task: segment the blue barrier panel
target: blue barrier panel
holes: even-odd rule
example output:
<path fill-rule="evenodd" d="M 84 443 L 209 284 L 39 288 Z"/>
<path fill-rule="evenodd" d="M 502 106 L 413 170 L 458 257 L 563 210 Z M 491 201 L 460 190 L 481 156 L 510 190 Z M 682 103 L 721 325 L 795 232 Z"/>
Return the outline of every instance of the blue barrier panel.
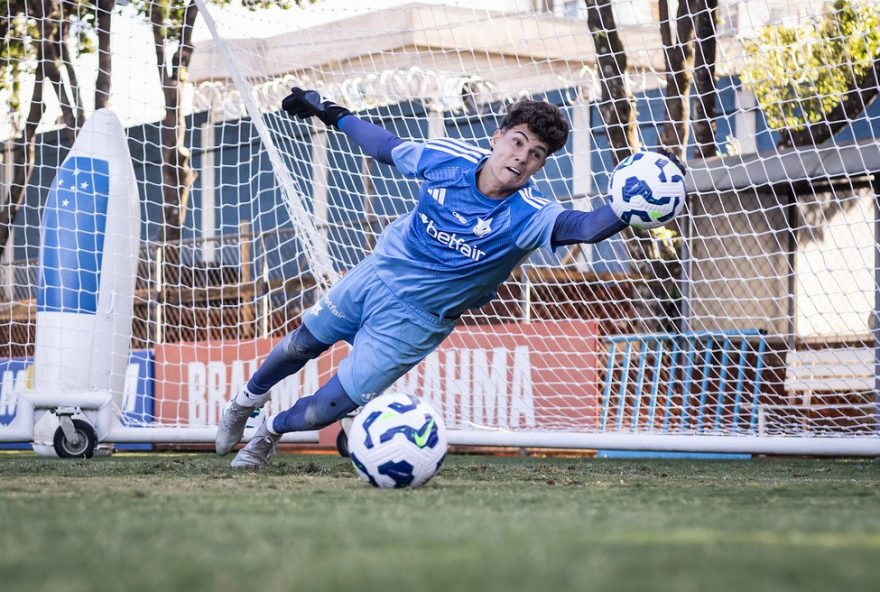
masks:
<path fill-rule="evenodd" d="M 30 358 L 0 358 L 0 426 L 7 425 L 14 419 L 18 392 L 25 389 L 28 381 L 27 368 L 31 365 Z M 31 443 L 0 443 L 0 449 L 31 449 Z"/>
<path fill-rule="evenodd" d="M 684 369 L 685 373 L 685 379 L 683 389 L 682 401 L 681 428 L 683 430 L 687 424 L 689 417 L 688 407 L 690 396 L 692 381 L 694 364 L 694 360 L 696 353 L 696 338 L 690 337 L 686 339 L 687 346 L 685 350 L 687 353 L 687 362 Z"/>
<path fill-rule="evenodd" d="M 655 365 L 653 369 L 653 379 L 651 388 L 648 420 L 648 425 L 653 427 L 654 421 L 662 367 L 664 344 L 664 340 L 657 340 L 654 353 L 655 357 Z"/>
<path fill-rule="evenodd" d="M 154 358 L 152 350 L 134 350 L 130 354 L 126 377 L 122 412 L 120 420 L 123 425 L 130 426 L 148 425 L 154 421 L 154 398 L 153 387 Z M 15 418 L 18 395 L 26 389 L 29 381 L 28 372 L 33 363 L 31 356 L 18 358 L 0 358 L 0 426 L 7 425 Z M 117 444 L 118 449 L 137 450 L 152 449 L 152 445 L 148 443 Z M 0 449 L 30 449 L 30 443 L 0 443 Z"/>
<path fill-rule="evenodd" d="M 642 397 L 640 395 L 644 386 L 645 369 L 648 357 L 647 352 L 649 345 L 648 341 L 642 342 L 641 354 L 639 364 L 637 383 L 635 394 L 634 407 L 632 413 L 632 431 L 636 431 L 638 423 Z"/>
<path fill-rule="evenodd" d="M 616 413 L 613 425 L 617 432 L 664 434 L 676 433 L 695 434 L 754 433 L 767 343 L 759 330 L 730 331 L 620 335 L 607 337 L 608 353 L 600 429 L 607 431 L 612 413 Z M 636 451 L 599 451 L 602 457 L 652 456 L 682 458 L 749 458 L 751 455 L 706 455 L 691 453 L 647 453 Z M 748 413 L 747 432 L 740 429 Z M 749 386 L 751 390 L 750 405 L 745 403 Z M 658 407 L 662 409 L 662 419 L 658 419 Z M 648 409 L 647 416 L 642 410 L 645 405 Z"/>
<path fill-rule="evenodd" d="M 758 330 L 620 335 L 607 337 L 608 353 L 600 429 L 605 431 L 613 424 L 615 431 L 700 434 L 753 433 L 756 425 L 756 411 L 761 387 L 766 341 Z M 662 409 L 662 420 L 658 420 L 658 407 Z M 748 428 L 742 429 L 746 413 Z"/>

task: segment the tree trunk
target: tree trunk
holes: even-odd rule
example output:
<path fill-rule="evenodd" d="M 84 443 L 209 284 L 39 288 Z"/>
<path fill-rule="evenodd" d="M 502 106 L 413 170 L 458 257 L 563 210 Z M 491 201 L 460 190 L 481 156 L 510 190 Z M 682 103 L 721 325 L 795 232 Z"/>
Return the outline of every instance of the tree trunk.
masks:
<path fill-rule="evenodd" d="M 829 139 L 841 129 L 852 122 L 855 117 L 865 110 L 876 98 L 880 89 L 880 59 L 876 59 L 871 69 L 858 81 L 853 80 L 848 91 L 842 95 L 841 100 L 821 121 L 809 124 L 799 130 L 794 131 L 788 129 L 782 130 L 779 147 L 810 146 L 817 146 Z"/>
<path fill-rule="evenodd" d="M 60 44 L 60 56 L 71 85 L 74 111 L 73 113 L 76 124 L 77 131 L 85 121 L 85 115 L 81 92 L 75 66 L 73 63 L 67 43 L 64 42 Z"/>
<path fill-rule="evenodd" d="M 6 247 L 16 215 L 26 198 L 28 185 L 34 169 L 35 159 L 36 130 L 45 111 L 44 90 L 47 62 L 44 52 L 47 46 L 53 43 L 57 28 L 53 26 L 42 29 L 41 41 L 36 46 L 36 68 L 33 92 L 27 117 L 20 139 L 13 148 L 14 159 L 13 174 L 6 200 L 0 211 L 0 257 Z M 30 12 L 43 27 L 50 23 L 53 12 L 44 12 L 46 4 L 40 0 L 33 0 L 28 4 Z"/>
<path fill-rule="evenodd" d="M 34 89 L 29 111 L 22 138 L 17 147 L 13 147 L 13 153 L 16 158 L 13 167 L 13 176 L 8 192 L 8 200 L 0 211 L 0 257 L 5 249 L 16 215 L 26 198 L 28 183 L 33 172 L 35 160 L 36 130 L 45 110 L 43 98 L 43 92 L 44 82 L 43 77 L 38 75 L 34 84 Z"/>
<path fill-rule="evenodd" d="M 694 34 L 693 17 L 689 0 L 679 0 L 677 15 L 674 22 L 676 34 L 673 40 L 672 23 L 669 16 L 667 0 L 660 0 L 660 21 L 661 37 L 663 42 L 666 71 L 666 96 L 665 101 L 666 119 L 661 132 L 660 141 L 663 146 L 683 159 L 687 147 L 690 122 L 690 89 L 692 81 L 692 71 L 694 64 Z"/>
<path fill-rule="evenodd" d="M 697 98 L 694 117 L 693 128 L 697 157 L 708 158 L 716 155 L 717 151 L 715 135 L 716 130 L 717 100 L 717 90 L 715 84 L 718 0 L 700 0 L 694 3 L 696 11 L 695 27 L 696 33 L 695 71 L 694 75 Z"/>
<path fill-rule="evenodd" d="M 96 22 L 97 38 L 98 68 L 95 90 L 95 110 L 108 107 L 110 103 L 111 75 L 112 71 L 111 50 L 111 14 L 115 4 L 115 0 L 96 0 Z"/>
<path fill-rule="evenodd" d="M 163 222 L 159 239 L 163 242 L 180 240 L 181 227 L 185 219 L 189 191 L 195 179 L 195 173 L 190 166 L 190 154 L 184 145 L 185 130 L 180 102 L 181 94 L 181 84 L 185 82 L 187 69 L 192 53 L 192 27 L 198 12 L 197 6 L 191 2 L 187 5 L 179 47 L 169 66 L 165 57 L 162 14 L 156 3 L 151 10 L 151 20 L 157 57 L 157 62 L 165 103 L 165 114 L 160 129 L 162 161 Z"/>
<path fill-rule="evenodd" d="M 587 20 L 595 47 L 602 93 L 599 109 L 607 130 L 614 165 L 639 149 L 638 130 L 633 99 L 626 84 L 627 58 L 613 16 L 611 0 L 585 0 L 588 12 Z M 625 242 L 630 256 L 644 279 L 635 282 L 637 317 L 635 321 L 639 331 L 667 330 L 668 324 L 663 308 L 664 297 L 657 295 L 667 278 L 658 279 L 651 255 L 652 243 L 648 231 L 631 228 L 625 231 L 630 235 Z"/>
<path fill-rule="evenodd" d="M 44 29 L 38 44 L 42 55 L 43 75 L 51 82 L 62 112 L 62 116 L 66 129 L 68 141 L 72 144 L 75 139 L 78 124 L 75 111 L 76 108 L 68 93 L 61 76 L 61 70 L 63 66 L 61 51 L 62 44 L 67 42 L 66 37 L 70 29 L 67 22 L 60 13 L 60 7 L 56 0 L 42 3 L 48 5 L 50 9 L 42 23 Z"/>
<path fill-rule="evenodd" d="M 627 57 L 615 23 L 610 0 L 585 0 L 588 13 L 587 20 L 595 48 L 601 86 L 601 102 L 599 108 L 608 136 L 612 151 L 613 164 L 615 165 L 638 149 L 639 143 L 637 132 L 636 117 L 633 100 L 626 83 Z"/>

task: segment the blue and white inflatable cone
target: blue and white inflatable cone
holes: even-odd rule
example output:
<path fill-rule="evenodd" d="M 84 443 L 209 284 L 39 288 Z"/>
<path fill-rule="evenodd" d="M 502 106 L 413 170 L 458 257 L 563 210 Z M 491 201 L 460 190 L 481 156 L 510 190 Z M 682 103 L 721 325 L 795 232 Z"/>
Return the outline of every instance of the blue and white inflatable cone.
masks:
<path fill-rule="evenodd" d="M 134 292 L 140 242 L 140 204 L 136 181 L 124 130 L 116 115 L 108 109 L 100 109 L 87 120 L 51 186 L 42 215 L 37 302 L 34 389 L 38 393 L 56 395 L 60 404 L 77 392 L 110 392 L 115 409 L 121 409 L 125 377 L 129 355 Z M 34 426 L 34 450 L 43 455 L 55 455 L 52 441 L 59 422 L 53 414 L 45 414 Z"/>

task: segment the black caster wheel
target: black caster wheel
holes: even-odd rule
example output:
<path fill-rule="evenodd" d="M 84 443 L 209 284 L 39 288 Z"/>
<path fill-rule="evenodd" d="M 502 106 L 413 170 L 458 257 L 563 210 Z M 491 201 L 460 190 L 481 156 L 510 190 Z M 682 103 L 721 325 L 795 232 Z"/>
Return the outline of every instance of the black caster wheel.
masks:
<path fill-rule="evenodd" d="M 57 428 L 53 440 L 53 446 L 57 455 L 62 458 L 91 458 L 95 451 L 97 444 L 97 434 L 94 427 L 88 422 L 80 419 L 73 419 L 72 422 L 77 437 L 75 441 L 68 440 L 62 428 Z"/>
<path fill-rule="evenodd" d="M 340 429 L 336 439 L 336 447 L 339 454 L 343 457 L 348 458 L 350 455 L 348 445 L 348 440 L 347 435 L 344 429 Z"/>

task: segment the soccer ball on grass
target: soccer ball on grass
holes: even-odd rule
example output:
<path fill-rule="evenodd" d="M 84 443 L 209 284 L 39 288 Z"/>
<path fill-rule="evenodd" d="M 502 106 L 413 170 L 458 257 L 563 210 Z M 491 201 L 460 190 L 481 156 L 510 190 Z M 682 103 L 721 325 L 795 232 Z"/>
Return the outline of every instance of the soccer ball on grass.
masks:
<path fill-rule="evenodd" d="M 685 173 L 682 167 L 665 155 L 655 152 L 644 151 L 634 154 L 621 161 L 612 172 L 609 181 L 610 204 L 614 212 L 623 222 L 640 229 L 650 229 L 665 225 L 682 211 L 685 201 Z"/>
<path fill-rule="evenodd" d="M 427 482 L 438 472 L 445 458 L 447 447 L 445 427 L 441 419 L 430 405 L 414 396 L 397 393 L 386 393 L 368 402 L 354 419 L 348 431 L 348 448 L 351 461 L 360 477 L 376 487 L 387 488 L 417 487 Z"/>

